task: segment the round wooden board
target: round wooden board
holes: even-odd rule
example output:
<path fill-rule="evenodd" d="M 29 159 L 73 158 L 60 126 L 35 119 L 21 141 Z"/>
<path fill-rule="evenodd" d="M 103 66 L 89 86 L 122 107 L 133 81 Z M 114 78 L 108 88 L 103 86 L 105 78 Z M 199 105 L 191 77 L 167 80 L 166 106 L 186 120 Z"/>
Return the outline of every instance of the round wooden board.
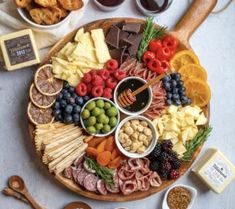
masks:
<path fill-rule="evenodd" d="M 189 10 L 177 25 L 176 30 L 170 33 L 174 34 L 180 41 L 180 45 L 179 49 L 191 49 L 188 43 L 188 40 L 191 35 L 196 29 L 203 21 L 213 8 L 215 6 L 216 0 L 211 0 L 205 3 L 203 0 L 196 0 Z M 116 194 L 100 195 L 86 190 L 76 184 L 71 180 L 64 178 L 61 173 L 58 175 L 53 175 L 58 181 L 70 190 L 78 194 L 92 199 L 104 201 L 120 202 L 125 201 L 129 201 L 141 199 L 147 197 L 160 191 L 164 189 L 176 181 L 177 180 L 172 180 L 164 181 L 160 187 L 152 187 L 147 191 L 138 191 L 126 196 L 120 193 Z M 109 28 L 112 25 L 123 21 L 127 22 L 140 23 L 144 23 L 144 20 L 131 18 L 114 18 L 110 19 L 107 19 L 95 21 L 82 26 L 87 31 L 98 28 L 102 28 L 106 33 Z M 52 56 L 56 54 L 67 42 L 72 41 L 77 31 L 77 29 L 67 35 L 56 44 L 50 51 L 41 64 L 42 65 L 50 62 Z M 180 169 L 180 176 L 182 176 L 190 167 L 194 161 L 197 157 L 201 149 L 201 146 L 194 154 L 191 161 L 183 164 Z M 195 23 L 189 24 L 187 20 L 185 20 L 185 16 L 190 16 L 186 18 L 191 20 L 188 21 L 192 21 L 191 15 L 188 13 L 195 13 L 196 9 L 201 5 L 203 6 L 203 10 L 201 15 Z M 29 121 L 29 132 L 31 137 L 34 143 L 34 131 L 35 127 Z M 209 112 L 210 108 L 208 106 L 204 108 L 205 115 L 209 118 Z M 185 33 L 181 39 L 182 30 L 189 35 L 185 36 Z M 41 159 L 42 153 L 40 152 L 37 152 Z"/>

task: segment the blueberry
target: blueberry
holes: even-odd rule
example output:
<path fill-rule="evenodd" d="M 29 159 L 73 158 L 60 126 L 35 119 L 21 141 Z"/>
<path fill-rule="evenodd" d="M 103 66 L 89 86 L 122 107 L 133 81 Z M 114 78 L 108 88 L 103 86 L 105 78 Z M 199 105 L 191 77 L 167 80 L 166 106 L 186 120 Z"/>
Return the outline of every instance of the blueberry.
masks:
<path fill-rule="evenodd" d="M 172 93 L 174 94 L 178 94 L 179 90 L 179 89 L 175 87 L 175 88 L 172 89 Z"/>
<path fill-rule="evenodd" d="M 166 102 L 167 105 L 172 105 L 172 103 L 173 103 L 171 99 L 167 99 Z"/>
<path fill-rule="evenodd" d="M 70 94 L 74 93 L 75 89 L 74 87 L 70 86 L 68 89 L 69 93 L 72 93 Z"/>
<path fill-rule="evenodd" d="M 55 109 L 60 109 L 60 104 L 57 100 L 54 105 L 54 109 L 57 110 Z"/>
<path fill-rule="evenodd" d="M 174 78 L 176 81 L 180 81 L 181 75 L 178 73 L 174 73 Z"/>
<path fill-rule="evenodd" d="M 80 121 L 80 115 L 78 114 L 74 114 L 73 116 L 73 120 L 76 124 L 77 123 Z"/>
<path fill-rule="evenodd" d="M 179 94 L 181 98 L 182 97 L 186 95 L 185 91 L 179 90 Z"/>
<path fill-rule="evenodd" d="M 60 102 L 60 106 L 63 108 L 65 108 L 67 104 L 67 102 L 66 101 L 62 99 Z"/>
<path fill-rule="evenodd" d="M 63 96 L 63 99 L 67 100 L 67 99 L 71 97 L 71 94 L 67 92 L 67 94 L 66 92 Z"/>
<path fill-rule="evenodd" d="M 85 101 L 86 103 L 89 99 L 90 100 L 91 97 L 88 95 L 84 96 L 83 98 Z"/>
<path fill-rule="evenodd" d="M 177 81 L 173 79 L 171 81 L 171 85 L 173 88 L 177 86 Z"/>
<path fill-rule="evenodd" d="M 187 105 L 193 104 L 192 103 L 192 101 L 189 97 L 187 100 Z"/>
<path fill-rule="evenodd" d="M 83 98 L 78 96 L 76 99 L 76 103 L 77 105 L 81 105 L 81 107 L 84 103 L 84 102 Z"/>
<path fill-rule="evenodd" d="M 81 111 L 81 106 L 77 105 L 73 107 L 73 112 L 76 113 L 80 113 Z"/>
<path fill-rule="evenodd" d="M 167 82 L 163 84 L 166 91 L 169 92 L 171 91 L 171 84 L 168 82 Z"/>
<path fill-rule="evenodd" d="M 184 84 L 182 80 L 179 80 L 177 83 L 178 88 L 179 87 L 183 87 L 183 83 Z"/>
<path fill-rule="evenodd" d="M 172 98 L 174 101 L 179 100 L 179 95 L 177 94 L 173 94 Z"/>
<path fill-rule="evenodd" d="M 60 114 L 59 114 L 55 116 L 55 120 L 58 121 L 62 121 L 63 120 L 63 116 Z"/>
<path fill-rule="evenodd" d="M 67 103 L 72 105 L 75 104 L 75 99 L 72 97 L 71 97 L 67 99 Z"/>
<path fill-rule="evenodd" d="M 62 114 L 60 113 L 62 112 L 58 109 L 57 109 L 53 112 L 55 116 Z"/>
<path fill-rule="evenodd" d="M 175 100 L 174 102 L 176 106 L 180 106 L 181 105 L 181 101 L 179 100 Z"/>
<path fill-rule="evenodd" d="M 66 82 L 64 85 L 64 89 L 69 89 L 70 87 L 69 83 Z"/>
<path fill-rule="evenodd" d="M 180 96 L 181 101 L 183 101 L 187 102 L 188 98 L 184 95 L 185 96 Z"/>
<path fill-rule="evenodd" d="M 165 76 L 162 80 L 163 82 L 167 82 L 171 80 L 171 76 L 169 75 Z"/>
<path fill-rule="evenodd" d="M 71 115 L 65 115 L 64 119 L 64 123 L 67 124 L 74 122 L 73 121 L 73 119 Z"/>
<path fill-rule="evenodd" d="M 71 98 L 72 96 L 75 100 L 76 99 L 78 95 L 74 92 L 72 93 L 71 94 Z"/>
<path fill-rule="evenodd" d="M 167 95 L 167 99 L 171 99 L 173 95 L 171 94 L 173 93 L 168 92 Z"/>
<path fill-rule="evenodd" d="M 73 106 L 71 105 L 67 105 L 65 108 L 65 112 L 69 114 L 73 111 Z"/>
<path fill-rule="evenodd" d="M 59 102 L 63 97 L 63 93 L 62 92 L 58 94 L 57 99 Z"/>
<path fill-rule="evenodd" d="M 69 92 L 65 89 L 64 89 L 61 91 L 62 95 L 63 95 Z"/>

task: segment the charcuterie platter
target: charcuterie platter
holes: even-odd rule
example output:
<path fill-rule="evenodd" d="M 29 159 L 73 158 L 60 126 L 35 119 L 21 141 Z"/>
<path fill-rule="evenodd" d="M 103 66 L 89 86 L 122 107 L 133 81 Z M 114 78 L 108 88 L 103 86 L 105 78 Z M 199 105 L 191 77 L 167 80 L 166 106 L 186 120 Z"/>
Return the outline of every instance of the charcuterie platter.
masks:
<path fill-rule="evenodd" d="M 188 44 L 188 39 L 213 8 L 216 1 L 203 1 L 199 0 L 194 2 L 190 9 L 177 25 L 174 31 L 169 34 L 165 27 L 155 26 L 151 18 L 144 20 L 129 18 L 118 18 L 99 20 L 85 25 L 67 35 L 53 47 L 35 74 L 34 80 L 30 88 L 30 101 L 28 106 L 29 130 L 37 152 L 50 173 L 61 183 L 74 192 L 92 199 L 107 201 L 127 201 L 140 199 L 149 196 L 162 190 L 174 182 L 187 171 L 197 156 L 211 129 L 208 125 L 209 121 L 209 103 L 211 94 L 206 71 L 201 65 L 199 60 Z M 200 16 L 194 18 L 195 13 L 198 8 L 202 8 Z"/>

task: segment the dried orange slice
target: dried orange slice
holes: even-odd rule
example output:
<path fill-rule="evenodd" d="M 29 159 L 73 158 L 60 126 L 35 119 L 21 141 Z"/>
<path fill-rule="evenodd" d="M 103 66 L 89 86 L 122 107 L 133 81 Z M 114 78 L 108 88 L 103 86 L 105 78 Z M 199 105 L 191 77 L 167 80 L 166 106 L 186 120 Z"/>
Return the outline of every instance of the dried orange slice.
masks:
<path fill-rule="evenodd" d="M 47 96 L 53 96 L 57 94 L 62 90 L 63 86 L 63 81 L 58 79 L 53 76 L 52 65 L 48 64 L 43 66 L 38 69 L 35 75 L 34 80 L 35 85 L 39 92 Z"/>
<path fill-rule="evenodd" d="M 184 50 L 177 52 L 174 56 L 170 61 L 170 65 L 172 69 L 177 71 L 183 66 L 189 64 L 199 64 L 199 60 L 198 58 L 192 51 L 188 50 Z"/>
<path fill-rule="evenodd" d="M 43 95 L 43 94 L 39 92 L 35 86 L 35 84 L 32 84 L 30 88 L 30 98 L 32 103 L 36 106 L 40 108 L 48 108 L 52 106 L 56 100 L 56 96 L 49 96 Z"/>
<path fill-rule="evenodd" d="M 54 118 L 52 115 L 52 110 L 53 109 L 49 108 L 44 109 L 36 107 L 31 101 L 28 105 L 27 113 L 30 121 L 34 124 L 36 125 L 41 124 L 48 124 L 53 122 Z"/>
<path fill-rule="evenodd" d="M 183 82 L 184 81 L 186 81 L 193 78 L 197 78 L 201 80 L 206 82 L 207 80 L 207 73 L 205 69 L 201 66 L 197 64 L 188 64 L 183 66 L 179 69 L 178 73 L 179 72 L 181 74 Z"/>
<path fill-rule="evenodd" d="M 194 78 L 194 79 L 187 80 L 184 84 L 184 85 L 186 89 L 186 94 L 191 100 L 192 98 L 192 103 L 197 106 L 202 107 L 206 106 L 209 102 L 211 98 L 211 93 L 210 88 L 207 83 L 199 79 Z"/>

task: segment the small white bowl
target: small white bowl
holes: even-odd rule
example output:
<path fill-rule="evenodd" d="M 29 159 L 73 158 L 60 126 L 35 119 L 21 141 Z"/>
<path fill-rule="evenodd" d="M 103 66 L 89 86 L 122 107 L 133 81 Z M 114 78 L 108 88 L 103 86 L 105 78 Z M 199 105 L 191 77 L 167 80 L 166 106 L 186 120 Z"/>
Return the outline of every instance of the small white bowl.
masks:
<path fill-rule="evenodd" d="M 100 3 L 96 0 L 93 0 L 97 7 L 102 10 L 108 12 L 110 12 L 116 10 L 123 4 L 125 0 L 119 4 L 115 6 L 106 6 Z"/>
<path fill-rule="evenodd" d="M 42 29 L 51 29 L 59 27 L 61 25 L 70 19 L 72 12 L 71 12 L 63 19 L 59 22 L 55 24 L 51 25 L 41 25 L 34 22 L 31 18 L 29 14 L 25 9 L 21 8 L 17 8 L 17 10 L 20 15 L 26 22 L 32 26 Z"/>
<path fill-rule="evenodd" d="M 143 116 L 130 116 L 121 121 L 116 130 L 115 135 L 115 141 L 118 148 L 125 156 L 132 158 L 142 158 L 150 154 L 156 145 L 157 143 L 158 138 L 158 134 L 155 127 L 151 121 L 150 120 Z M 134 119 L 146 121 L 148 124 L 150 129 L 152 130 L 153 134 L 153 138 L 151 143 L 145 151 L 145 152 L 141 154 L 137 153 L 133 153 L 129 152 L 128 151 L 124 149 L 119 140 L 119 132 L 122 126 L 127 122 L 131 120 L 136 120 Z"/>
<path fill-rule="evenodd" d="M 86 104 L 82 107 L 81 112 L 82 113 L 85 108 L 87 104 L 93 101 L 95 101 L 101 99 L 106 101 L 112 104 L 112 106 L 113 106 L 117 109 L 118 113 L 117 118 L 117 125 L 111 129 L 111 131 L 105 134 L 100 133 L 98 134 L 91 134 L 88 132 L 87 131 L 83 121 L 82 114 L 80 114 L 80 121 L 83 128 L 88 134 L 98 137 L 104 137 L 109 135 L 115 131 L 118 126 L 118 125 L 120 121 L 120 113 L 116 105 L 110 100 L 106 98 L 102 97 L 98 97 L 91 99 L 85 103 Z"/>
<path fill-rule="evenodd" d="M 166 192 L 164 196 L 162 207 L 162 209 L 170 209 L 167 203 L 167 198 L 168 194 L 170 191 L 172 189 L 176 187 L 183 187 L 187 189 L 191 192 L 192 196 L 191 202 L 190 203 L 187 209 L 191 209 L 193 205 L 197 195 L 197 190 L 194 188 L 186 185 L 180 184 L 176 184 L 178 185 L 175 185 L 169 188 Z"/>
<path fill-rule="evenodd" d="M 153 98 L 152 91 L 151 87 L 148 87 L 149 100 L 146 105 L 143 109 L 137 112 L 131 112 L 120 106 L 118 102 L 118 92 L 117 92 L 119 87 L 122 83 L 128 81 L 126 80 L 135 79 L 140 81 L 144 84 L 143 85 L 146 83 L 148 83 L 143 79 L 138 77 L 132 76 L 131 77 L 127 77 L 118 83 L 119 84 L 115 87 L 114 94 L 114 101 L 116 105 L 122 113 L 123 113 L 127 115 L 135 116 L 140 115 L 146 111 L 147 111 L 147 110 L 150 106 L 152 102 L 152 96 Z"/>

